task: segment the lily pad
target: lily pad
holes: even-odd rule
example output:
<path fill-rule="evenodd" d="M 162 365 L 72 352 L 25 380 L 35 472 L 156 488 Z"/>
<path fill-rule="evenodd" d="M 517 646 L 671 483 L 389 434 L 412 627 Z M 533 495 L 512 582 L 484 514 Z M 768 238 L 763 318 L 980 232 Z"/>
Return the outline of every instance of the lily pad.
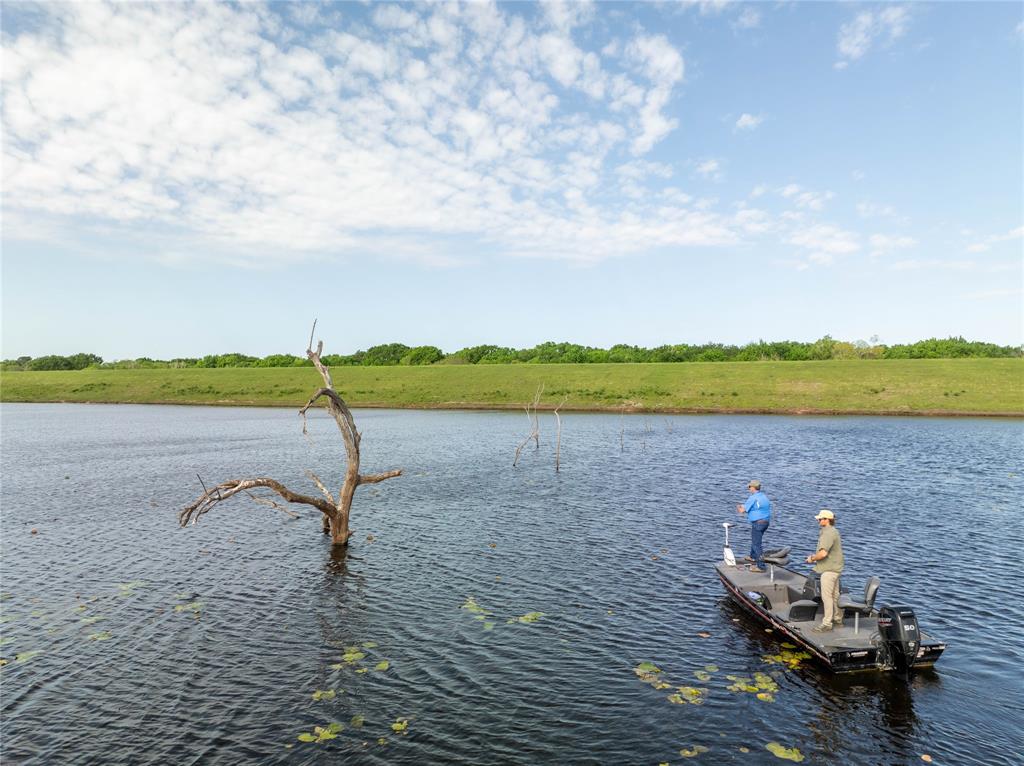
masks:
<path fill-rule="evenodd" d="M 706 671 L 702 670 L 694 671 L 694 675 L 699 681 L 706 682 L 712 678 L 711 674 Z"/>
<path fill-rule="evenodd" d="M 355 728 L 362 728 L 365 720 L 363 714 L 355 714 L 350 721 L 350 725 Z"/>
<path fill-rule="evenodd" d="M 346 647 L 346 650 L 342 657 L 343 662 L 351 664 L 361 660 L 366 656 L 364 652 L 360 651 L 359 647 L 352 646 L 350 647 Z"/>
<path fill-rule="evenodd" d="M 369 672 L 369 669 L 364 667 L 365 668 L 360 668 L 356 670 L 355 671 L 356 674 L 364 674 Z"/>
<path fill-rule="evenodd" d="M 378 644 L 372 641 L 368 641 L 361 644 L 362 648 L 368 649 L 372 649 L 377 648 Z"/>
<path fill-rule="evenodd" d="M 402 734 L 406 734 L 409 726 L 409 720 L 406 718 L 398 718 L 395 722 L 391 724 L 391 728 L 395 733 Z"/>
<path fill-rule="evenodd" d="M 528 624 L 537 622 L 546 614 L 542 612 L 530 612 L 526 614 L 509 620 L 508 623 L 517 623 Z"/>
<path fill-rule="evenodd" d="M 98 615 L 90 617 L 81 619 L 80 622 L 83 625 L 90 625 L 102 620 L 105 619 L 102 615 Z"/>
<path fill-rule="evenodd" d="M 318 743 L 334 739 L 336 738 L 338 733 L 344 729 L 343 725 L 336 722 L 332 722 L 325 727 L 315 726 L 313 733 L 305 732 L 298 734 L 298 739 L 303 742 L 311 742 Z"/>
<path fill-rule="evenodd" d="M 495 623 L 492 621 L 485 621 L 483 624 L 484 631 L 490 631 L 494 629 Z"/>
<path fill-rule="evenodd" d="M 686 749 L 682 749 L 678 752 L 682 757 L 691 758 L 708 751 L 708 747 L 700 745 L 695 745 L 694 747 Z"/>
<path fill-rule="evenodd" d="M 87 638 L 90 640 L 99 641 L 103 641 L 108 640 L 112 638 L 112 634 L 108 631 L 102 631 L 90 634 Z"/>
<path fill-rule="evenodd" d="M 485 609 L 478 604 L 472 596 L 467 596 L 466 600 L 460 608 L 468 611 L 473 614 L 486 615 L 491 615 L 490 611 Z"/>
<path fill-rule="evenodd" d="M 384 660 L 376 664 L 374 668 L 375 671 L 386 671 L 389 669 L 390 665 L 389 661 Z"/>
<path fill-rule="evenodd" d="M 713 673 L 719 671 L 719 667 L 714 664 L 708 664 L 703 668 L 708 672 Z"/>
<path fill-rule="evenodd" d="M 774 697 L 771 693 L 767 692 L 760 692 L 756 695 L 759 700 L 767 702 L 774 702 Z"/>
<path fill-rule="evenodd" d="M 317 690 L 312 693 L 312 699 L 316 701 L 333 700 L 336 696 L 336 691 L 332 689 L 333 690 Z"/>
<path fill-rule="evenodd" d="M 768 742 L 766 747 L 772 754 L 781 759 L 797 762 L 803 761 L 804 757 L 797 748 L 787 748 L 776 742 Z"/>
<path fill-rule="evenodd" d="M 189 603 L 175 605 L 174 610 L 176 612 L 181 612 L 190 611 L 194 613 L 200 613 L 204 605 L 203 602 L 198 601 L 194 601 Z"/>
<path fill-rule="evenodd" d="M 26 662 L 32 659 L 41 653 L 42 650 L 34 650 L 30 651 L 19 653 L 15 655 L 15 661 L 20 663 L 21 662 Z"/>

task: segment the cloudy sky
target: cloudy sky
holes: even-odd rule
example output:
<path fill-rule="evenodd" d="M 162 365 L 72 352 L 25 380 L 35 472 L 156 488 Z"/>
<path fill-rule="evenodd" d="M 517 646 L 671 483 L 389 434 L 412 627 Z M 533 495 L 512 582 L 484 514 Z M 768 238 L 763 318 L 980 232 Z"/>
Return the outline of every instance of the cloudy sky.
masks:
<path fill-rule="evenodd" d="M 447 351 L 481 343 L 521 346 L 559 339 L 595 345 L 834 338 L 903 342 L 950 334 L 1002 343 L 1024 343 L 1024 183 L 1022 179 L 1024 24 L 1020 3 L 712 3 L 248 3 L 2 4 L 3 358 L 89 351 L 113 358 L 302 352 L 315 316 L 329 352 L 346 353 L 382 342 L 437 345 Z"/>

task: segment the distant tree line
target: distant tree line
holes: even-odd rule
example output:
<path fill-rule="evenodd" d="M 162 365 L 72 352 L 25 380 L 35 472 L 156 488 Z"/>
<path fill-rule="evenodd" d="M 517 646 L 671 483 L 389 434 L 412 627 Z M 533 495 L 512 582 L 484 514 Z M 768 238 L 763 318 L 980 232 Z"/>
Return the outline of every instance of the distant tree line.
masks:
<path fill-rule="evenodd" d="M 827 336 L 812 342 L 786 341 L 768 342 L 762 340 L 742 346 L 712 343 L 698 345 L 680 344 L 650 348 L 621 344 L 604 349 L 569 343 L 546 342 L 527 349 L 487 345 L 473 346 L 448 354 L 434 346 L 411 347 L 398 343 L 380 345 L 349 355 L 326 355 L 321 359 L 327 366 L 382 366 L 448 364 L 537 364 L 768 361 L 797 361 L 843 359 L 878 359 L 1012 357 L 1024 357 L 1024 346 L 1003 346 L 956 337 L 923 340 L 910 344 L 884 345 L 875 340 L 850 342 L 836 340 Z M 3 370 L 58 370 L 175 368 L 304 367 L 313 365 L 307 358 L 286 354 L 275 354 L 260 358 L 237 353 L 159 360 L 145 357 L 107 362 L 95 354 L 80 353 L 70 356 L 21 357 L 0 362 Z"/>

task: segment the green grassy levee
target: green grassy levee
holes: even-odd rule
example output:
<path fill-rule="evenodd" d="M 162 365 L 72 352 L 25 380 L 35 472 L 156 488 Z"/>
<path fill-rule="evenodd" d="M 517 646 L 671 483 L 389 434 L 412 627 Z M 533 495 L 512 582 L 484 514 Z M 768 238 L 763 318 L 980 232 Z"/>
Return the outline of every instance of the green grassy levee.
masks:
<path fill-rule="evenodd" d="M 857 360 L 801 362 L 675 363 L 658 364 L 442 365 L 419 367 L 337 367 L 332 370 L 335 386 L 351 406 L 438 408 L 518 408 L 531 401 L 539 385 L 545 386 L 540 406 L 550 408 L 565 400 L 564 410 L 635 410 L 669 412 L 731 412 L 1024 415 L 1024 359 L 920 360 Z M 313 367 L 291 368 L 155 369 L 0 373 L 0 400 L 7 402 L 69 402 L 202 404 L 300 407 L 322 382 Z"/>

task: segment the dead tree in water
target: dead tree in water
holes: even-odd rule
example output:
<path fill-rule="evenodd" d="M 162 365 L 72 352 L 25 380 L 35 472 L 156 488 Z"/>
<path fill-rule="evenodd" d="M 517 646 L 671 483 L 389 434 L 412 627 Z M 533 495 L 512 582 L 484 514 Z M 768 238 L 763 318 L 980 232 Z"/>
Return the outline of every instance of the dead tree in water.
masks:
<path fill-rule="evenodd" d="M 321 398 L 326 400 L 326 408 L 338 425 L 345 447 L 347 463 L 343 482 L 336 499 L 317 476 L 311 472 L 306 473 L 325 497 L 319 498 L 300 494 L 292 491 L 276 480 L 268 478 L 236 479 L 222 483 L 211 489 L 204 488 L 204 493 L 178 515 L 181 526 L 197 522 L 199 518 L 221 502 L 243 492 L 256 501 L 285 510 L 270 498 L 253 496 L 249 490 L 264 488 L 271 490 L 287 502 L 309 505 L 319 510 L 323 516 L 323 531 L 330 534 L 335 545 L 345 546 L 353 533 L 349 527 L 349 518 L 354 492 L 359 485 L 376 483 L 401 475 L 401 469 L 377 474 L 360 474 L 360 436 L 351 413 L 344 401 L 334 389 L 329 369 L 320 361 L 324 342 L 319 341 L 315 352 L 312 347 L 315 321 L 306 353 L 321 375 L 325 386 L 316 391 L 298 413 L 303 417 L 303 434 L 306 434 L 306 412 Z"/>
<path fill-rule="evenodd" d="M 513 467 L 516 466 L 522 450 L 529 442 L 532 438 L 535 442 L 536 447 L 539 451 L 539 423 L 537 411 L 544 386 L 542 385 L 538 387 L 532 403 L 525 406 L 525 410 L 531 425 L 531 431 L 520 445 L 516 449 L 513 463 Z"/>

